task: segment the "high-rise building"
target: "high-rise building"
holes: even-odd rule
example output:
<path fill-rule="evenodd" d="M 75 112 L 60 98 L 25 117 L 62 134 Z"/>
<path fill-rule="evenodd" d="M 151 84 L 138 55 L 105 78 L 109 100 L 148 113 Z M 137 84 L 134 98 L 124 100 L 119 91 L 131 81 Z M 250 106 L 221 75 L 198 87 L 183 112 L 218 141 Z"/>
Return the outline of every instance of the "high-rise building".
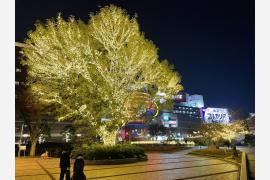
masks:
<path fill-rule="evenodd" d="M 249 113 L 249 117 L 246 119 L 250 133 L 254 135 L 255 135 L 255 113 Z"/>
<path fill-rule="evenodd" d="M 160 110 L 160 115 L 156 118 L 161 121 L 164 126 L 168 128 L 175 128 L 177 133 L 177 136 L 184 138 L 191 136 L 194 132 L 198 132 L 200 129 L 202 121 L 202 117 L 201 108 L 204 107 L 203 96 L 201 95 L 190 95 L 187 93 L 181 92 L 174 96 L 173 95 L 174 105 L 174 106 L 172 110 Z"/>
<path fill-rule="evenodd" d="M 173 96 L 174 101 L 180 105 L 189 107 L 193 107 L 200 108 L 204 107 L 204 105 L 203 96 L 201 95 L 196 94 L 192 95 L 190 95 L 187 93 L 181 92 L 177 94 L 178 95 Z"/>

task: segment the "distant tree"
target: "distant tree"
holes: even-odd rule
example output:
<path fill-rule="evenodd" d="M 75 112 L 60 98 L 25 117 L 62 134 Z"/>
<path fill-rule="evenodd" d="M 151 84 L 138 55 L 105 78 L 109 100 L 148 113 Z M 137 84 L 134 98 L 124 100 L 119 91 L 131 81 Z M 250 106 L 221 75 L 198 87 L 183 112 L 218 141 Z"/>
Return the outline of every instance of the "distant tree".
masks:
<path fill-rule="evenodd" d="M 65 126 L 61 131 L 61 135 L 62 133 L 63 138 L 65 141 L 66 142 L 73 142 L 75 137 L 75 130 L 74 126 L 70 125 Z"/>
<path fill-rule="evenodd" d="M 193 139 L 194 143 L 199 146 L 200 146 L 201 149 L 201 146 L 205 146 L 209 145 L 209 143 L 206 138 L 202 137 L 197 137 Z"/>
<path fill-rule="evenodd" d="M 166 132 L 166 128 L 162 125 L 155 123 L 150 124 L 148 126 L 148 130 L 150 135 L 156 137 L 159 135 L 164 135 Z"/>
<path fill-rule="evenodd" d="M 35 156 L 36 146 L 38 140 L 41 134 L 46 134 L 47 121 L 43 119 L 46 115 L 47 113 L 48 115 L 49 106 L 48 104 L 40 101 L 32 92 L 31 88 L 27 87 L 26 88 L 19 92 L 16 101 L 16 108 L 18 108 L 21 116 L 24 122 L 27 126 L 29 130 L 30 138 L 31 143 L 30 156 Z"/>
<path fill-rule="evenodd" d="M 51 138 L 51 129 L 47 123 L 45 123 L 43 129 L 43 130 L 39 137 L 38 141 L 41 142 L 45 142 L 50 140 Z"/>
<path fill-rule="evenodd" d="M 201 129 L 200 133 L 202 138 L 203 138 L 205 142 L 208 142 L 208 145 L 215 145 L 213 146 L 218 147 L 219 142 L 222 138 L 221 130 L 222 130 L 223 125 L 219 123 L 206 123 L 208 124 L 203 124 L 201 125 Z"/>
<path fill-rule="evenodd" d="M 175 140 L 175 139 L 176 135 L 175 137 L 176 133 L 177 131 L 178 133 L 178 129 L 174 127 L 168 127 L 170 128 L 166 128 L 166 135 L 168 138 L 167 139 L 168 141 Z"/>
<path fill-rule="evenodd" d="M 223 124 L 222 126 L 222 130 L 221 128 L 220 133 L 223 139 L 227 140 L 230 143 L 228 144 L 232 144 L 232 142 L 236 140 L 244 139 L 245 134 L 247 134 L 248 133 L 246 123 L 244 120 L 237 120 L 232 123 L 228 124 Z"/>
<path fill-rule="evenodd" d="M 77 136 L 74 140 L 76 146 L 80 147 L 83 146 L 90 146 L 92 144 L 97 143 L 101 143 L 101 139 L 99 135 L 97 135 L 97 130 L 92 127 L 88 125 L 85 125 L 75 129 L 77 130 L 74 132 L 78 135 L 78 134 L 81 136 Z"/>
<path fill-rule="evenodd" d="M 229 144 L 232 144 L 232 140 L 236 140 L 242 136 L 247 133 L 247 131 L 246 126 L 244 121 L 239 121 L 239 120 L 228 124 L 214 123 L 202 124 L 202 125 L 200 133 L 202 138 L 203 138 L 211 144 L 216 146 L 217 147 L 219 146 L 219 142 L 222 140 L 227 140 Z"/>
<path fill-rule="evenodd" d="M 84 123 L 96 129 L 98 133 L 102 138 L 105 144 L 115 144 L 116 134 L 121 127 L 141 114 L 140 108 L 135 108 L 137 111 L 131 111 L 127 106 L 128 99 L 131 98 L 134 92 L 141 92 L 146 86 L 156 87 L 156 90 L 166 94 L 165 99 L 170 99 L 172 95 L 183 89 L 180 83 L 180 76 L 166 60 L 160 62 L 157 52 L 157 48 L 152 41 L 146 39 L 143 33 L 139 31 L 139 26 L 135 17 L 130 17 L 125 10 L 112 5 L 102 8 L 97 14 L 91 14 L 91 18 L 89 22 L 85 23 L 71 16 L 67 22 L 59 15 L 56 20 L 50 19 L 46 24 L 36 23 L 36 30 L 28 33 L 28 39 L 25 41 L 26 45 L 23 49 L 23 58 L 22 63 L 28 67 L 28 81 L 35 93 L 45 102 L 52 102 L 57 104 L 61 108 L 58 108 L 59 120 L 73 119 L 76 122 Z M 159 96 L 152 94 L 151 99 L 159 100 Z M 104 118 L 108 120 L 103 121 Z"/>

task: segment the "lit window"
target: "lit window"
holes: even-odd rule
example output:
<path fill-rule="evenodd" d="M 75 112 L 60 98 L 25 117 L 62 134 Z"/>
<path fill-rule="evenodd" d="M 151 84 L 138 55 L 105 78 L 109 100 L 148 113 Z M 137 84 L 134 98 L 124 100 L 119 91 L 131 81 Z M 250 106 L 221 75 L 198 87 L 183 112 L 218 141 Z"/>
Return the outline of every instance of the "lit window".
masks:
<path fill-rule="evenodd" d="M 19 81 L 15 81 L 15 85 L 19 85 L 20 84 Z"/>
<path fill-rule="evenodd" d="M 16 72 L 21 72 L 21 69 L 17 68 L 16 67 Z"/>

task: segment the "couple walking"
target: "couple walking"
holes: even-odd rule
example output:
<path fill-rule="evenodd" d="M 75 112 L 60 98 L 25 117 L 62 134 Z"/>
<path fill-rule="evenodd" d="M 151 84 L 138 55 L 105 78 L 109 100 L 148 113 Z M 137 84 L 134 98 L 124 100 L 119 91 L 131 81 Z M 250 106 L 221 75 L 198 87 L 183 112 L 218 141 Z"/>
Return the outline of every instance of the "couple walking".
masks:
<path fill-rule="evenodd" d="M 76 158 L 76 159 L 74 163 L 73 171 L 73 175 L 72 175 L 71 179 L 70 178 L 70 158 L 69 153 L 66 148 L 62 153 L 60 159 L 60 165 L 61 171 L 60 176 L 60 180 L 63 180 L 64 178 L 64 176 L 66 176 L 66 180 L 78 180 L 86 180 L 86 177 L 84 173 L 83 174 L 84 164 L 84 160 L 82 155 L 80 153 Z"/>

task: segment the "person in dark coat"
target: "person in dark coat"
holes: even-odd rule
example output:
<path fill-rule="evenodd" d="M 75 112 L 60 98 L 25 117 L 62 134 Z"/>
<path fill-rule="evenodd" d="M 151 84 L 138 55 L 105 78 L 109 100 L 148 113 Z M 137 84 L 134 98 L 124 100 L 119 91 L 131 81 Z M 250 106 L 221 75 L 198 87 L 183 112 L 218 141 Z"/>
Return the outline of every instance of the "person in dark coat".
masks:
<path fill-rule="evenodd" d="M 64 149 L 64 150 L 61 155 L 60 160 L 60 167 L 61 169 L 60 180 L 63 180 L 65 175 L 66 175 L 66 180 L 70 180 L 70 160 L 69 153 L 67 149 Z"/>
<path fill-rule="evenodd" d="M 79 154 L 76 159 L 74 163 L 73 171 L 73 175 L 71 179 L 72 180 L 86 180 L 86 177 L 83 171 L 84 167 L 84 160 L 82 154 Z"/>

